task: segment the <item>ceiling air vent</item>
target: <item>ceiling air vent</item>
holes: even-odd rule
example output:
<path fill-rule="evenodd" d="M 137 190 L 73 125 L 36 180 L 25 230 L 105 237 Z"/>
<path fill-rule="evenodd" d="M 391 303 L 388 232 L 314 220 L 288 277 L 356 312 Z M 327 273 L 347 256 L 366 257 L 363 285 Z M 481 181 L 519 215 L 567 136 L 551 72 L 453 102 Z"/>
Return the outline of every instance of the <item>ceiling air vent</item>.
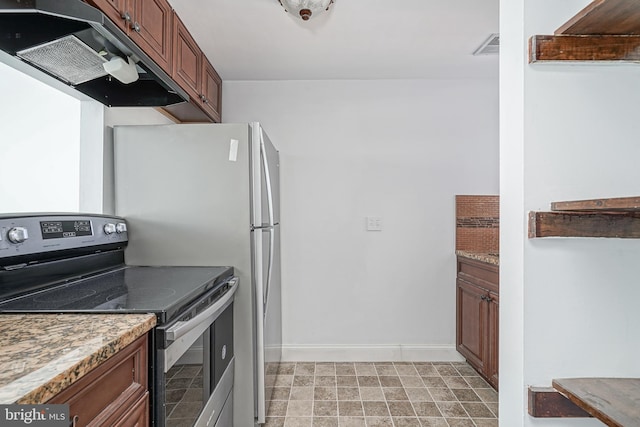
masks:
<path fill-rule="evenodd" d="M 484 42 L 483 41 L 482 45 L 472 54 L 476 56 L 481 55 L 490 55 L 499 53 L 499 34 L 491 34 L 489 38 Z"/>

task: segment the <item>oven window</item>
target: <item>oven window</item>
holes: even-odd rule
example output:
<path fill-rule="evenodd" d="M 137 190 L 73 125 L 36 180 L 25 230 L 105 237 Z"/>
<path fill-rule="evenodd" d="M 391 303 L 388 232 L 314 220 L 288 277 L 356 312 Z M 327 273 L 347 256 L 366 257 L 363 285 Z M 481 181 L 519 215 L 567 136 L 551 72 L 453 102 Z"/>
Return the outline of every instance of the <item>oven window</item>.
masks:
<path fill-rule="evenodd" d="M 166 427 L 185 426 L 192 426 L 200 415 L 208 398 L 211 381 L 211 369 L 210 350 L 212 341 L 211 336 L 214 328 L 210 327 L 192 346 L 178 362 L 170 368 L 165 377 L 165 406 Z M 202 363 L 207 359 L 210 363 Z"/>

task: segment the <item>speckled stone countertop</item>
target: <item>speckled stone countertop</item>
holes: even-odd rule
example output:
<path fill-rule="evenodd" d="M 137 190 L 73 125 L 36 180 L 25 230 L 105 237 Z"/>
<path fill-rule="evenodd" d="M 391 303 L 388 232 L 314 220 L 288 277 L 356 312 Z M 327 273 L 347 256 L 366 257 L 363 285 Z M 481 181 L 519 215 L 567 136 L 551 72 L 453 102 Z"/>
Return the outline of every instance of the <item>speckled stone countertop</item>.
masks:
<path fill-rule="evenodd" d="M 154 327 L 157 321 L 154 314 L 1 314 L 0 322 L 0 404 L 16 403 L 37 404 L 45 402 Z"/>
<path fill-rule="evenodd" d="M 487 263 L 498 266 L 499 264 L 499 255 L 494 254 L 482 253 L 467 251 L 456 250 L 455 255 Z"/>

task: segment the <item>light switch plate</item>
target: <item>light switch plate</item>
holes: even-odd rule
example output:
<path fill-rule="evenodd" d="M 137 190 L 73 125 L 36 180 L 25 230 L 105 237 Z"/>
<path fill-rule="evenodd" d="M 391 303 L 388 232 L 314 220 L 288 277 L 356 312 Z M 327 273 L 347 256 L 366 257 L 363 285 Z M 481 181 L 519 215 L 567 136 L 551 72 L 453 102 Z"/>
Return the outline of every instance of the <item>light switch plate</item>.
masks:
<path fill-rule="evenodd" d="M 367 231 L 382 231 L 382 219 L 381 217 L 373 216 L 368 216 L 367 215 L 366 220 Z"/>

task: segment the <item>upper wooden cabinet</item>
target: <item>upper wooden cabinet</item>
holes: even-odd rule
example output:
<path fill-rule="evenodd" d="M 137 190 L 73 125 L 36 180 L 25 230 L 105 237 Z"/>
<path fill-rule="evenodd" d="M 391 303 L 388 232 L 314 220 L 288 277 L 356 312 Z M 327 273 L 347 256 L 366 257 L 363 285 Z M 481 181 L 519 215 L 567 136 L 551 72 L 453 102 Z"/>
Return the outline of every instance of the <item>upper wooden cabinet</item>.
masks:
<path fill-rule="evenodd" d="M 178 121 L 191 122 L 221 121 L 222 80 L 211 63 L 206 57 L 182 21 L 166 0 L 85 0 L 99 9 L 118 26 L 190 96 L 190 102 L 162 107 Z"/>
<path fill-rule="evenodd" d="M 89 0 L 90 3 L 97 7 L 115 23 L 152 59 L 171 76 L 172 36 L 172 8 L 166 0 Z"/>
<path fill-rule="evenodd" d="M 215 122 L 221 122 L 221 100 L 222 90 L 221 92 L 222 81 L 219 75 L 209 61 L 203 56 L 203 96 L 202 101 L 204 110 L 212 117 Z"/>
<path fill-rule="evenodd" d="M 173 27 L 174 40 L 173 45 L 174 56 L 173 61 L 173 72 L 172 76 L 191 97 L 196 104 L 215 122 L 220 122 L 221 98 L 221 88 L 222 80 L 214 68 L 203 53 L 179 17 L 174 12 Z"/>
<path fill-rule="evenodd" d="M 173 69 L 172 78 L 194 99 L 200 99 L 202 83 L 202 52 L 193 38 L 179 17 L 174 12 L 173 23 L 173 49 L 174 53 L 173 62 Z"/>

